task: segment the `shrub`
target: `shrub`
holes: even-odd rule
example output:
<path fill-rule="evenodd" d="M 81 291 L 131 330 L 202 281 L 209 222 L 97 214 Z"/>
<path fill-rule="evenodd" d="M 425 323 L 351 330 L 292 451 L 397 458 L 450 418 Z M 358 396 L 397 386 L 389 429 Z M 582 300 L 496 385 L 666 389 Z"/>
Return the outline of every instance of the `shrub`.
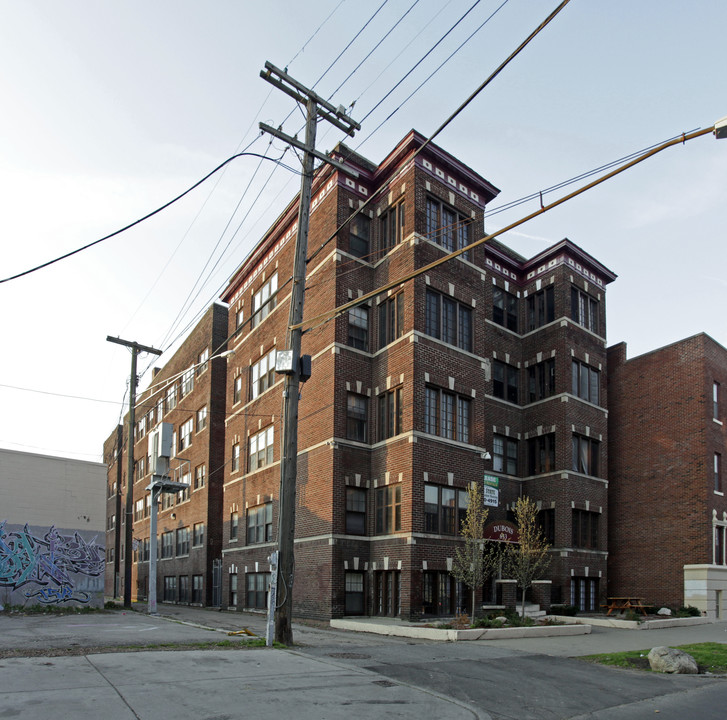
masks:
<path fill-rule="evenodd" d="M 676 617 L 697 617 L 701 616 L 701 611 L 697 608 L 693 606 L 689 605 L 690 606 L 683 606 L 679 607 L 675 613 Z"/>
<path fill-rule="evenodd" d="M 550 614 L 554 615 L 569 616 L 575 617 L 578 613 L 578 607 L 574 605 L 567 605 L 552 605 L 550 609 Z"/>

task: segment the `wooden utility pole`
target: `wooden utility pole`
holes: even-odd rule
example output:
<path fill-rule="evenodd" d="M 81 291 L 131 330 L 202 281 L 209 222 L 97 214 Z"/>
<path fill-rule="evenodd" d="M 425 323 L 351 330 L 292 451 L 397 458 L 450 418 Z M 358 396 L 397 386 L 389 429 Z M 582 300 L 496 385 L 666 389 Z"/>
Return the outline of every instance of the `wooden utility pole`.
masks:
<path fill-rule="evenodd" d="M 283 396 L 283 428 L 278 526 L 278 574 L 277 593 L 283 595 L 275 607 L 275 640 L 286 645 L 291 645 L 293 641 L 291 622 L 293 605 L 295 517 L 298 440 L 297 436 L 302 332 L 299 326 L 303 319 L 308 233 L 314 157 L 356 177 L 358 173 L 315 149 L 316 126 L 319 115 L 352 137 L 360 125 L 347 116 L 343 107 L 336 107 L 267 61 L 261 77 L 299 102 L 306 104 L 307 112 L 305 143 L 260 122 L 261 129 L 303 151 L 303 166 L 296 242 L 287 338 L 288 357 L 290 361 L 287 368 L 279 370 L 286 374 Z"/>
<path fill-rule="evenodd" d="M 131 608 L 132 563 L 133 559 L 132 547 L 133 539 L 133 495 L 134 473 L 134 434 L 137 375 L 137 356 L 139 352 L 144 352 L 161 355 L 162 351 L 152 347 L 144 346 L 132 341 L 123 340 L 117 337 L 107 336 L 107 341 L 129 347 L 132 353 L 129 392 L 128 432 L 127 449 L 127 479 L 125 513 L 124 568 L 124 608 Z"/>

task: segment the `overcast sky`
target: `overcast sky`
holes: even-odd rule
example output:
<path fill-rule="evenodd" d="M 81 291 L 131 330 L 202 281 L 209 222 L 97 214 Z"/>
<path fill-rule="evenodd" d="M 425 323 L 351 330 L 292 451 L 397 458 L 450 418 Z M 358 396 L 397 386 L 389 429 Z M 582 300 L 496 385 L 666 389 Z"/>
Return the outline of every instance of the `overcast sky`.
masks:
<path fill-rule="evenodd" d="M 5 278 L 109 234 L 162 205 L 243 147 L 279 158 L 285 145 L 258 135 L 259 120 L 296 133 L 304 122 L 293 101 L 258 77 L 266 59 L 344 107 L 364 126 L 349 144 L 376 163 L 413 127 L 428 136 L 557 5 L 556 0 L 510 0 L 455 54 L 456 50 L 503 2 L 481 0 L 467 16 L 376 109 L 372 110 L 476 0 L 389 0 L 344 53 L 383 1 L 326 0 L 282 2 L 134 0 L 114 3 L 71 0 L 0 0 L 0 70 L 3 110 L 0 114 L 0 278 Z M 105 341 L 109 334 L 166 350 L 162 365 L 300 185 L 298 176 L 268 161 L 246 156 L 156 217 L 85 252 L 0 287 L 3 350 L 0 361 L 0 447 L 100 461 L 103 442 L 119 421 L 130 368 L 129 350 Z M 574 0 L 435 141 L 502 190 L 492 208 L 538 191 L 686 131 L 709 126 L 727 114 L 725 39 L 727 4 L 722 0 L 608 0 Z M 727 346 L 726 299 L 727 145 L 708 135 L 671 149 L 500 239 L 527 257 L 568 236 L 619 276 L 607 291 L 608 343 L 627 341 L 630 357 L 703 331 Z M 532 201 L 486 220 L 490 233 L 535 209 Z M 321 126 L 317 146 L 326 151 L 343 138 Z M 453 52 L 453 57 L 405 103 L 406 98 Z M 140 356 L 141 370 L 152 363 L 152 356 Z M 300 167 L 289 150 L 284 162 Z"/>

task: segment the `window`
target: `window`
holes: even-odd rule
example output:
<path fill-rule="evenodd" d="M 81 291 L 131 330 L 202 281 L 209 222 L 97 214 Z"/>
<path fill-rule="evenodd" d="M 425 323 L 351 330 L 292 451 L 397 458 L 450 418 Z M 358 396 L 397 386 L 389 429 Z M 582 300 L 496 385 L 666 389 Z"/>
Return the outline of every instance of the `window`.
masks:
<path fill-rule="evenodd" d="M 571 289 L 571 316 L 574 321 L 583 327 L 595 333 L 598 333 L 598 301 L 573 286 Z"/>
<path fill-rule="evenodd" d="M 380 248 L 384 253 L 402 241 L 404 236 L 405 218 L 405 207 L 403 201 L 397 205 L 392 206 L 389 210 L 381 214 L 380 219 L 380 231 L 381 239 Z"/>
<path fill-rule="evenodd" d="M 374 613 L 381 616 L 397 616 L 401 614 L 401 606 L 400 602 L 401 594 L 401 572 L 397 570 L 389 570 L 387 571 L 379 570 L 374 573 Z"/>
<path fill-rule="evenodd" d="M 181 396 L 183 397 L 190 393 L 193 389 L 194 385 L 194 379 L 195 375 L 194 371 L 194 367 L 191 367 L 183 373 L 181 381 Z"/>
<path fill-rule="evenodd" d="M 176 556 L 184 556 L 189 554 L 189 527 L 181 528 L 176 530 Z"/>
<path fill-rule="evenodd" d="M 165 411 L 168 412 L 177 406 L 177 390 L 176 381 L 167 388 L 165 398 Z"/>
<path fill-rule="evenodd" d="M 551 433 L 528 439 L 528 472 L 530 475 L 546 473 L 555 470 L 555 434 Z"/>
<path fill-rule="evenodd" d="M 246 607 L 250 608 L 263 609 L 267 608 L 267 601 L 268 589 L 270 582 L 270 573 L 247 573 L 246 578 L 247 588 L 247 594 Z"/>
<path fill-rule="evenodd" d="M 367 352 L 368 350 L 369 309 L 365 306 L 358 306 L 348 311 L 348 338 L 347 345 Z"/>
<path fill-rule="evenodd" d="M 174 497 L 175 497 L 173 493 L 162 493 L 161 500 L 161 509 L 166 510 L 174 506 Z"/>
<path fill-rule="evenodd" d="M 191 445 L 191 439 L 193 431 L 193 418 L 190 418 L 180 425 L 179 432 L 179 451 L 183 450 Z"/>
<path fill-rule="evenodd" d="M 572 512 L 572 547 L 592 549 L 598 549 L 599 545 L 599 513 L 575 509 Z"/>
<path fill-rule="evenodd" d="M 389 533 L 401 530 L 401 484 L 383 487 L 376 490 L 376 534 Z"/>
<path fill-rule="evenodd" d="M 518 368 L 496 360 L 493 363 L 493 396 L 504 399 L 512 403 L 517 404 L 519 399 L 518 382 Z"/>
<path fill-rule="evenodd" d="M 235 329 L 238 330 L 244 325 L 244 312 L 242 307 L 235 312 Z"/>
<path fill-rule="evenodd" d="M 177 580 L 176 576 L 164 576 L 164 584 L 163 601 L 168 602 L 176 602 L 176 596 Z"/>
<path fill-rule="evenodd" d="M 544 540 L 552 546 L 555 542 L 555 508 L 547 508 L 549 509 L 544 509 L 539 512 L 537 518 L 540 531 Z"/>
<path fill-rule="evenodd" d="M 719 419 L 719 392 L 720 384 L 714 381 L 713 386 L 713 418 L 717 420 Z"/>
<path fill-rule="evenodd" d="M 202 489 L 205 485 L 206 479 L 206 465 L 202 464 L 195 468 L 194 485 L 194 490 Z"/>
<path fill-rule="evenodd" d="M 202 604 L 203 600 L 203 575 L 194 575 L 192 579 L 193 580 L 192 591 L 192 602 L 196 604 Z"/>
<path fill-rule="evenodd" d="M 492 318 L 494 322 L 515 332 L 518 332 L 518 298 L 510 293 L 497 287 L 493 287 L 493 314 Z"/>
<path fill-rule="evenodd" d="M 269 502 L 247 510 L 247 544 L 253 544 L 268 542 L 272 541 L 272 503 Z"/>
<path fill-rule="evenodd" d="M 511 475 L 517 475 L 518 457 L 518 448 L 517 441 L 501 435 L 493 435 L 493 471 L 505 473 Z"/>
<path fill-rule="evenodd" d="M 257 327 L 272 311 L 276 306 L 277 301 L 278 279 L 277 271 L 271 277 L 252 297 L 253 303 L 252 328 Z"/>
<path fill-rule="evenodd" d="M 251 367 L 251 395 L 253 399 L 257 397 L 269 388 L 273 386 L 275 378 L 276 349 L 273 349 Z"/>
<path fill-rule="evenodd" d="M 425 485 L 424 507 L 425 523 L 425 532 L 452 535 L 457 535 L 466 514 L 468 499 L 467 491 L 450 487 L 445 487 L 434 485 Z"/>
<path fill-rule="evenodd" d="M 582 399 L 595 404 L 599 404 L 600 376 L 599 371 L 577 360 L 573 360 L 572 365 L 572 393 Z"/>
<path fill-rule="evenodd" d="M 571 605 L 575 606 L 582 612 L 597 612 L 599 600 L 598 579 L 585 577 L 571 577 Z"/>
<path fill-rule="evenodd" d="M 427 289 L 426 296 L 426 320 L 425 333 L 447 343 L 468 351 L 472 351 L 472 312 L 471 308 L 434 291 Z"/>
<path fill-rule="evenodd" d="M 270 464 L 273 462 L 274 454 L 274 426 L 271 426 L 251 437 L 249 444 L 249 468 L 251 472 Z"/>
<path fill-rule="evenodd" d="M 177 492 L 177 504 L 189 499 L 191 490 L 191 472 L 185 472 L 180 479 L 180 482 L 184 483 L 187 487 Z"/>
<path fill-rule="evenodd" d="M 237 573 L 232 573 L 229 575 L 230 583 L 230 594 L 229 605 L 233 607 L 237 607 L 238 587 L 238 577 Z"/>
<path fill-rule="evenodd" d="M 722 492 L 721 467 L 721 453 L 714 453 L 714 492 Z"/>
<path fill-rule="evenodd" d="M 115 514 L 113 514 L 107 517 L 107 531 L 110 531 L 114 529 L 116 525 L 116 518 Z"/>
<path fill-rule="evenodd" d="M 367 397 L 353 393 L 348 393 L 347 400 L 347 420 L 346 435 L 347 439 L 363 443 L 367 442 L 367 404 L 368 402 Z"/>
<path fill-rule="evenodd" d="M 402 432 L 402 419 L 403 415 L 402 400 L 402 388 L 396 388 L 378 396 L 378 441 L 384 440 L 399 434 Z"/>
<path fill-rule="evenodd" d="M 136 439 L 137 441 L 145 436 L 146 432 L 146 427 L 147 419 L 145 415 L 137 422 L 136 429 Z"/>
<path fill-rule="evenodd" d="M 727 559 L 725 556 L 725 534 L 727 530 L 726 526 L 714 525 L 714 551 L 713 564 L 718 565 L 723 565 L 727 564 Z"/>
<path fill-rule="evenodd" d="M 346 487 L 346 517 L 345 521 L 347 534 L 362 535 L 366 534 L 366 490 L 360 488 L 350 487 Z"/>
<path fill-rule="evenodd" d="M 230 540 L 237 540 L 238 534 L 239 516 L 237 511 L 232 511 L 230 517 Z"/>
<path fill-rule="evenodd" d="M 236 472 L 240 470 L 240 443 L 236 443 L 232 445 L 231 472 Z"/>
<path fill-rule="evenodd" d="M 403 292 L 398 294 L 380 303 L 378 307 L 379 331 L 379 347 L 382 348 L 402 336 L 404 323 L 403 312 Z"/>
<path fill-rule="evenodd" d="M 364 612 L 364 574 L 361 572 L 345 572 L 345 590 L 344 613 L 351 615 L 362 615 Z"/>
<path fill-rule="evenodd" d="M 206 348 L 201 351 L 197 357 L 197 363 L 196 374 L 199 375 L 203 374 L 208 368 L 209 354 L 209 350 L 210 349 Z"/>
<path fill-rule="evenodd" d="M 143 516 L 144 506 L 144 502 L 143 498 L 136 501 L 134 508 L 134 514 L 133 518 L 135 522 L 141 520 Z"/>
<path fill-rule="evenodd" d="M 161 536 L 161 558 L 169 558 L 173 557 L 174 553 L 173 543 L 174 541 L 173 534 L 170 530 L 169 532 L 163 532 Z"/>
<path fill-rule="evenodd" d="M 145 457 L 141 457 L 135 464 L 136 472 L 136 480 L 140 480 L 144 477 L 145 473 Z"/>
<path fill-rule="evenodd" d="M 572 437 L 572 468 L 574 472 L 578 472 L 589 475 L 597 476 L 599 467 L 599 442 L 590 438 L 583 436 L 574 434 Z"/>
<path fill-rule="evenodd" d="M 470 399 L 432 387 L 427 387 L 425 390 L 424 429 L 426 433 L 462 442 L 469 442 L 469 436 L 471 409 L 471 403 Z"/>
<path fill-rule="evenodd" d="M 554 292 L 554 287 L 551 285 L 542 290 L 535 292 L 527 297 L 527 309 L 528 331 L 534 330 L 544 325 L 554 321 L 555 317 Z"/>
<path fill-rule="evenodd" d="M 528 402 L 534 402 L 545 399 L 555 394 L 555 359 L 551 358 L 528 367 Z"/>
<path fill-rule="evenodd" d="M 184 575 L 178 577 L 179 583 L 179 589 L 178 602 L 183 603 L 189 603 L 189 576 Z"/>
<path fill-rule="evenodd" d="M 360 213 L 351 220 L 349 231 L 349 249 L 352 254 L 357 257 L 367 259 L 370 253 L 370 241 L 371 219 L 361 211 Z"/>
<path fill-rule="evenodd" d="M 199 432 L 207 426 L 207 422 L 208 412 L 206 405 L 201 408 L 197 410 L 196 417 L 196 432 L 200 433 Z"/>
<path fill-rule="evenodd" d="M 234 378 L 233 385 L 233 404 L 236 404 L 240 402 L 242 398 L 242 377 L 243 376 L 239 375 Z"/>
<path fill-rule="evenodd" d="M 197 547 L 204 545 L 204 541 L 205 527 L 204 523 L 197 523 L 193 525 L 193 546 Z"/>
<path fill-rule="evenodd" d="M 461 214 L 432 197 L 428 197 L 426 201 L 426 235 L 429 240 L 441 246 L 449 253 L 467 246 L 471 243 L 471 219 Z M 461 255 L 466 259 L 470 259 L 469 250 Z"/>

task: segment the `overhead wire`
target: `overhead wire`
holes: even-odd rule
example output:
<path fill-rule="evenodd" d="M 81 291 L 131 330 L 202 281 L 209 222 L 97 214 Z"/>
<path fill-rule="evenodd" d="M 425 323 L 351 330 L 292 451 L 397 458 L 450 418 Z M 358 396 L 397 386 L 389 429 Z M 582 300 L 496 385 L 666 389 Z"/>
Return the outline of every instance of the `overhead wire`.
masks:
<path fill-rule="evenodd" d="M 500 73 L 557 15 L 571 0 L 563 0 L 556 8 L 520 44 L 478 87 L 454 112 L 450 114 L 413 154 L 407 161 L 389 180 L 386 185 L 382 186 L 365 201 L 343 222 L 334 231 L 307 260 L 309 264 L 329 243 L 333 241 L 345 226 L 384 193 L 393 182 L 410 168 L 415 159 L 432 141 L 438 135 L 471 103 L 473 99 L 493 81 Z"/>
<path fill-rule="evenodd" d="M 559 199 L 502 228 L 497 232 L 488 234 L 473 243 L 448 254 L 380 287 L 349 302 L 290 327 L 291 330 L 308 326 L 308 331 L 373 298 L 382 293 L 395 288 L 419 276 L 428 272 L 474 248 L 478 247 L 495 238 L 555 208 L 658 153 L 675 145 L 714 132 L 714 126 L 708 128 L 682 134 L 673 139 L 655 147 L 618 168 Z"/>
<path fill-rule="evenodd" d="M 273 158 L 267 158 L 257 153 L 243 152 L 229 157 L 206 175 L 177 196 L 140 218 L 109 234 L 85 245 L 31 268 L 0 280 L 0 284 L 8 282 L 30 274 L 68 258 L 119 235 L 158 214 L 180 200 L 202 184 L 217 172 L 233 161 L 240 157 L 247 156 L 261 157 L 276 162 Z M 291 168 L 286 168 L 294 172 L 298 172 Z"/>
<path fill-rule="evenodd" d="M 396 113 L 427 83 L 488 23 L 492 20 L 495 16 L 510 0 L 504 0 L 471 34 L 444 60 L 401 102 L 397 106 L 386 118 L 357 145 L 356 150 L 365 143 L 389 121 L 393 118 Z"/>

